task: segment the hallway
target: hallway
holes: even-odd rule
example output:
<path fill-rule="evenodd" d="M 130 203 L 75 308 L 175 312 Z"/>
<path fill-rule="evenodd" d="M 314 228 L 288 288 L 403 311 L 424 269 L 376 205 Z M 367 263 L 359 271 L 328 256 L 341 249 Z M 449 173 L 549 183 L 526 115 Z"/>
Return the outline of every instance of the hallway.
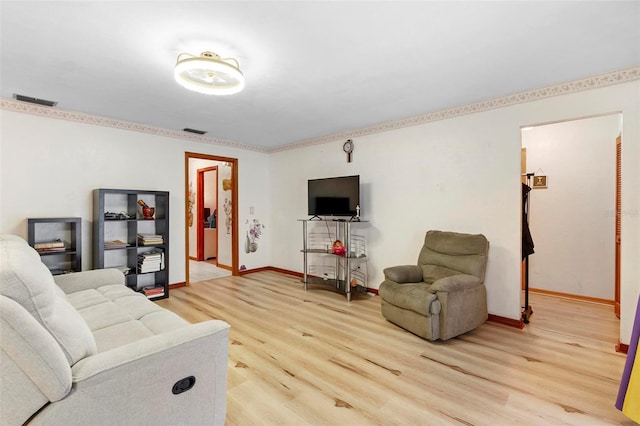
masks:
<path fill-rule="evenodd" d="M 205 261 L 201 261 L 189 260 L 189 279 L 190 283 L 198 282 L 212 279 L 224 277 L 231 276 L 231 272 L 225 269 L 219 268 L 215 265 L 211 263 Z"/>

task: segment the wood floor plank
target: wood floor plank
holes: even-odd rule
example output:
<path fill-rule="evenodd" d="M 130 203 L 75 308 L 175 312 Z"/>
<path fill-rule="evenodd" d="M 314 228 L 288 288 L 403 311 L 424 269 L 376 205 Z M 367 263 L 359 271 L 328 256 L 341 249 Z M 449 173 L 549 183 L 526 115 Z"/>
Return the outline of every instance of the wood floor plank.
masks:
<path fill-rule="evenodd" d="M 313 288 L 305 292 L 298 278 L 270 271 L 235 277 L 227 277 L 195 283 L 172 291 L 171 297 L 157 302 L 192 322 L 221 318 L 230 324 L 227 400 L 227 425 L 510 425 L 514 424 L 633 425 L 613 406 L 626 356 L 614 351 L 619 324 L 610 306 L 537 294 L 529 295 L 535 313 L 524 330 L 488 322 L 474 331 L 446 342 L 428 342 L 386 321 L 381 315 L 379 297 L 363 295 L 349 302 L 340 294 L 320 288 Z"/>

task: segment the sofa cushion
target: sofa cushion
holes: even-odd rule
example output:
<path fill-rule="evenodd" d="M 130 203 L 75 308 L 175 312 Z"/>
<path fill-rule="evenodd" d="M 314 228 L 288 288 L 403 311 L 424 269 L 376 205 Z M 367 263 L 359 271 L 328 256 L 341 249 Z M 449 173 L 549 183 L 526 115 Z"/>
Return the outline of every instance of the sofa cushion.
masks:
<path fill-rule="evenodd" d="M 149 300 L 144 295 L 135 292 L 123 285 L 107 285 L 96 288 L 84 290 L 66 295 L 69 301 L 83 318 L 92 332 L 97 344 L 97 349 L 99 353 L 134 342 L 143 338 L 170 331 L 189 325 L 189 323 L 177 315 L 160 307 Z"/>
<path fill-rule="evenodd" d="M 91 332 L 82 318 L 56 287 L 51 273 L 41 261 L 38 253 L 19 237 L 2 235 L 0 239 L 0 293 L 21 305 L 50 333 L 62 349 L 70 365 L 85 357 L 96 353 L 96 343 Z"/>

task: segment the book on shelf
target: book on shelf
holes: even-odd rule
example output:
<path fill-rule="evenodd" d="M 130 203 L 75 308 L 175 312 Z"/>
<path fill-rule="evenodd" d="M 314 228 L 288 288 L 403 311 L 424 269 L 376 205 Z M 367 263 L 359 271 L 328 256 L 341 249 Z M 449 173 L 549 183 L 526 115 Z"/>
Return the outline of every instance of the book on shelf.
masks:
<path fill-rule="evenodd" d="M 164 253 L 159 249 L 153 249 L 153 250 L 140 253 L 139 256 L 141 258 L 151 259 L 156 258 L 161 258 Z"/>
<path fill-rule="evenodd" d="M 142 253 L 138 255 L 138 263 L 147 264 L 157 263 L 160 264 L 164 264 L 164 255 L 163 251 L 158 253 Z"/>
<path fill-rule="evenodd" d="M 139 256 L 138 259 L 139 263 L 143 263 L 148 264 L 158 263 L 158 264 L 162 263 L 163 258 L 162 254 L 157 256 Z"/>
<path fill-rule="evenodd" d="M 162 270 L 160 266 L 139 266 L 138 269 L 138 273 L 143 274 L 145 273 L 158 272 Z"/>
<path fill-rule="evenodd" d="M 54 250 L 59 251 L 63 251 L 67 245 L 66 242 L 60 239 L 56 239 L 56 240 L 40 242 L 34 243 L 34 249 L 37 251 L 52 251 Z"/>
<path fill-rule="evenodd" d="M 147 287 L 142 289 L 142 293 L 146 295 L 147 296 L 157 296 L 164 295 L 165 291 L 164 287 Z"/>
<path fill-rule="evenodd" d="M 62 252 L 66 251 L 66 248 L 65 247 L 62 247 L 58 248 L 46 248 L 34 249 L 38 252 L 41 253 L 45 253 Z"/>
<path fill-rule="evenodd" d="M 138 273 L 156 272 L 164 269 L 165 265 L 164 256 L 164 252 L 159 249 L 155 249 L 150 251 L 139 254 L 137 260 Z"/>
<path fill-rule="evenodd" d="M 152 257 L 138 255 L 138 263 L 141 264 L 158 264 L 163 263 L 163 257 L 162 255 L 158 256 L 150 256 Z"/>
<path fill-rule="evenodd" d="M 138 258 L 151 259 L 155 259 L 153 258 L 159 259 L 164 257 L 164 252 L 162 249 L 156 248 L 149 251 L 142 252 L 138 254 Z"/>
<path fill-rule="evenodd" d="M 162 244 L 164 243 L 164 239 L 162 235 L 150 234 L 144 234 L 140 233 L 136 236 L 138 237 L 138 241 L 140 245 L 157 245 Z"/>
<path fill-rule="evenodd" d="M 120 240 L 111 240 L 109 241 L 105 241 L 104 244 L 104 248 L 107 249 L 118 249 L 125 248 L 130 245 Z"/>

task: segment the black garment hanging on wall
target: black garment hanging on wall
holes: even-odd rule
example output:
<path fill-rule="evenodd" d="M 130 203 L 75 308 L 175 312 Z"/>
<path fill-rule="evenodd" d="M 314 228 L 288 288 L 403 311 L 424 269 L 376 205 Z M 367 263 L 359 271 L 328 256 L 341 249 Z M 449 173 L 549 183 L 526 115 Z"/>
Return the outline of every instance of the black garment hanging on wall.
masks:
<path fill-rule="evenodd" d="M 528 221 L 528 199 L 529 193 L 532 189 L 527 185 L 522 182 L 522 258 L 523 260 L 530 255 L 534 253 L 534 243 L 531 235 L 529 226 Z"/>

